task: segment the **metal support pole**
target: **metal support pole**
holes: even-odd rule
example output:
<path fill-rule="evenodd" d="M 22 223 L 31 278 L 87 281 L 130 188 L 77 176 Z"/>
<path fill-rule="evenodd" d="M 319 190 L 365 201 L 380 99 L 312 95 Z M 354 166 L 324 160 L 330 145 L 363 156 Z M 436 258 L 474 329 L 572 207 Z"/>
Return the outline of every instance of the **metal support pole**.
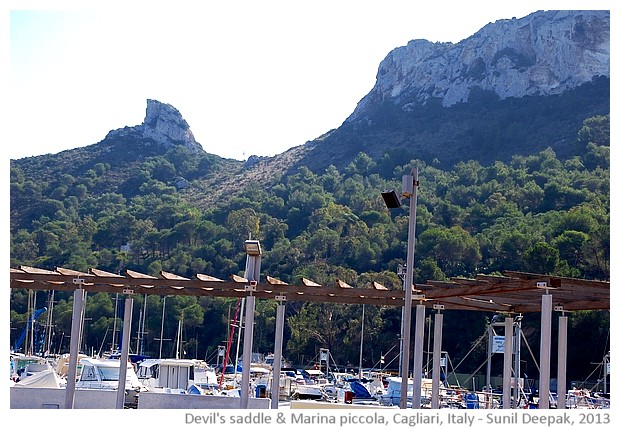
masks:
<path fill-rule="evenodd" d="M 521 316 L 519 316 L 515 319 L 514 330 L 514 372 L 515 384 L 513 389 L 514 405 L 515 408 L 518 408 L 521 394 L 521 387 L 519 383 L 521 376 L 520 360 L 521 326 Z"/>
<path fill-rule="evenodd" d="M 503 390 L 502 395 L 503 409 L 511 409 L 511 385 L 512 367 L 513 321 L 513 317 L 506 317 L 504 322 L 505 326 L 504 356 L 503 379 Z"/>
<path fill-rule="evenodd" d="M 127 369 L 129 350 L 129 345 L 131 334 L 131 329 L 133 305 L 133 299 L 130 294 L 127 294 L 125 301 L 123 328 L 123 334 L 121 350 L 118 386 L 116 402 L 116 409 L 123 409 L 125 401 L 125 390 L 127 373 Z"/>
<path fill-rule="evenodd" d="M 363 303 L 362 305 L 361 326 L 360 350 L 359 355 L 359 364 L 358 379 L 360 380 L 362 379 L 363 353 L 364 328 L 365 309 L 365 305 Z"/>
<path fill-rule="evenodd" d="M 558 334 L 558 363 L 557 386 L 557 396 L 558 398 L 557 409 L 566 409 L 567 378 L 566 376 L 567 360 L 567 337 L 568 317 L 564 315 L 559 317 Z"/>
<path fill-rule="evenodd" d="M 413 384 L 412 401 L 412 408 L 417 409 L 421 409 L 421 396 L 423 372 L 424 337 L 425 325 L 425 313 L 426 307 L 419 303 L 416 307 L 415 341 L 414 348 Z"/>
<path fill-rule="evenodd" d="M 284 322 L 285 316 L 285 305 L 286 299 L 285 295 L 279 295 L 275 297 L 278 302 L 276 316 L 276 325 L 274 351 L 274 359 L 272 375 L 271 392 L 271 409 L 278 409 L 279 405 L 279 387 L 282 355 Z"/>
<path fill-rule="evenodd" d="M 73 409 L 74 405 L 74 400 L 77 371 L 77 360 L 79 351 L 80 333 L 82 324 L 81 321 L 83 317 L 83 308 L 84 290 L 80 287 L 84 279 L 74 279 L 74 283 L 81 284 L 74 292 L 71 332 L 70 341 L 70 353 L 65 399 L 65 409 Z"/>
<path fill-rule="evenodd" d="M 247 254 L 245 278 L 250 282 L 245 289 L 250 293 L 246 298 L 246 307 L 243 352 L 241 388 L 240 409 L 247 409 L 249 404 L 250 372 L 252 353 L 255 304 L 255 298 L 252 294 L 256 287 L 256 283 L 259 279 L 260 273 L 261 255 Z"/>
<path fill-rule="evenodd" d="M 438 311 L 435 315 L 435 321 L 433 343 L 432 380 L 432 396 L 431 409 L 440 409 L 440 392 L 439 390 L 441 374 L 441 355 L 443 323 L 443 314 Z"/>
<path fill-rule="evenodd" d="M 407 400 L 409 365 L 411 326 L 412 298 L 415 243 L 416 215 L 417 201 L 418 173 L 417 168 L 413 168 L 411 176 L 403 176 L 403 184 L 411 189 L 410 200 L 410 206 L 408 232 L 407 255 L 405 285 L 404 313 L 402 329 L 403 339 L 401 382 L 401 388 L 400 409 L 407 408 Z M 423 319 L 421 325 L 423 330 L 424 324 Z"/>
<path fill-rule="evenodd" d="M 608 392 L 608 380 L 607 382 L 610 372 L 610 366 L 609 368 L 610 360 L 610 353 L 608 352 L 604 357 L 603 361 L 604 369 L 604 380 L 603 387 L 604 387 L 603 391 L 606 395 Z"/>
<path fill-rule="evenodd" d="M 403 349 L 404 330 L 405 310 L 405 305 L 401 310 L 401 325 L 400 329 L 399 348 L 399 367 L 398 365 L 399 372 L 399 376 L 403 378 Z M 403 290 L 406 290 L 406 283 L 403 279 Z"/>
<path fill-rule="evenodd" d="M 242 369 L 241 392 L 241 409 L 247 409 L 249 401 L 250 375 L 251 359 L 252 355 L 253 337 L 254 312 L 255 308 L 255 298 L 252 294 L 246 297 L 246 309 L 245 322 L 244 337 L 243 352 Z"/>
<path fill-rule="evenodd" d="M 160 340 L 159 355 L 159 359 L 163 358 L 162 357 L 162 350 L 164 338 L 163 337 L 164 323 L 165 313 L 166 295 L 163 296 L 162 311 L 162 315 L 161 326 L 160 335 L 159 342 Z"/>
<path fill-rule="evenodd" d="M 488 327 L 487 350 L 486 376 L 486 391 L 487 393 L 486 408 L 490 409 L 492 405 L 492 394 L 491 371 L 491 361 L 493 353 L 493 347 L 494 325 L 493 320 Z"/>
<path fill-rule="evenodd" d="M 539 409 L 549 409 L 550 379 L 551 338 L 552 304 L 552 295 L 548 294 L 542 295 L 541 322 L 540 359 L 539 399 Z"/>

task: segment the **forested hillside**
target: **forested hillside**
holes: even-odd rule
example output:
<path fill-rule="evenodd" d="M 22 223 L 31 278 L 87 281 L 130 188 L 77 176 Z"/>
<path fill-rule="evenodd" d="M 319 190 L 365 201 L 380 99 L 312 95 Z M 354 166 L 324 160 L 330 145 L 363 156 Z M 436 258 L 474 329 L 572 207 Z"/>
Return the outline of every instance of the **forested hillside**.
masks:
<path fill-rule="evenodd" d="M 240 166 L 178 148 L 148 157 L 122 170 L 113 162 L 98 161 L 79 171 L 56 171 L 53 156 L 11 161 L 11 266 L 27 265 L 47 269 L 62 267 L 85 271 L 92 267 L 115 273 L 128 269 L 155 275 L 162 270 L 185 276 L 202 273 L 225 279 L 231 274 L 243 274 L 245 255 L 242 244 L 249 236 L 260 240 L 263 248 L 262 273 L 294 284 L 302 276 L 326 285 L 338 278 L 360 287 L 369 287 L 374 279 L 391 288 L 402 288 L 396 269 L 406 258 L 408 210 L 388 211 L 379 192 L 392 188 L 399 190 L 401 177 L 417 165 L 420 176 L 414 282 L 513 270 L 608 281 L 610 274 L 610 166 L 609 115 L 588 118 L 570 141 L 580 154 L 561 159 L 551 148 L 529 155 L 515 155 L 509 160 L 483 164 L 471 159 L 443 169 L 441 164 L 403 157 L 395 168 L 386 169 L 386 163 L 395 164 L 395 152 L 386 161 L 359 152 L 351 163 L 315 171 L 306 165 L 263 182 L 247 183 L 233 194 L 210 205 L 196 204 L 196 190 L 206 193 L 223 177 L 233 177 Z M 336 360 L 343 364 L 358 362 L 361 306 L 288 303 L 284 356 L 298 364 L 307 364 L 323 346 L 329 348 Z M 226 340 L 228 319 L 237 304 L 234 300 L 177 296 L 167 298 L 164 338 L 175 338 L 179 319 L 183 321 L 184 352 L 190 357 L 205 358 Z M 588 350 L 569 351 L 569 378 L 585 377 L 609 347 L 609 313 L 586 312 L 571 316 L 570 342 L 587 335 Z M 365 308 L 365 365 L 373 367 L 388 350 L 388 362 L 396 355 L 400 325 L 400 308 Z M 110 348 L 116 298 L 107 294 L 88 295 L 83 349 L 87 352 Z M 453 361 L 462 359 L 485 330 L 486 315 L 447 311 L 443 342 Z M 163 302 L 159 296 L 136 297 L 136 309 L 146 307 L 146 340 L 140 353 L 158 355 Z M 67 352 L 71 318 L 71 294 L 55 293 L 53 352 Z M 256 315 L 255 350 L 264 353 L 273 350 L 275 303 L 259 301 Z M 11 345 L 25 325 L 29 291 L 11 291 Z M 534 348 L 538 347 L 537 316 L 525 316 L 524 331 Z M 477 369 L 486 352 L 483 344 L 460 368 L 465 371 Z M 46 305 L 47 294 L 38 291 L 35 307 Z M 165 355 L 174 355 L 174 340 L 164 343 Z"/>

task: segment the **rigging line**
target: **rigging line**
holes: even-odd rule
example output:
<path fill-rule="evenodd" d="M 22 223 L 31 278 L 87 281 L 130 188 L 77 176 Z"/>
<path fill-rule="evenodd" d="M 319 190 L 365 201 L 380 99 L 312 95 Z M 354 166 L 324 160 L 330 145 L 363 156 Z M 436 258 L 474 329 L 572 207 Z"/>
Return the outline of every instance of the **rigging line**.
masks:
<path fill-rule="evenodd" d="M 531 357 L 538 371 L 540 372 L 540 367 L 538 363 L 528 342 L 526 337 L 522 332 L 522 338 L 524 341 L 527 347 Z"/>
<path fill-rule="evenodd" d="M 599 363 L 598 363 L 594 369 L 586 378 L 587 379 L 583 381 L 579 387 L 582 388 L 583 388 L 584 385 L 596 371 L 600 368 L 601 368 L 604 363 L 604 361 Z M 600 383 L 600 381 L 599 379 L 596 385 L 597 387 L 599 383 Z"/>
<path fill-rule="evenodd" d="M 486 331 L 485 333 L 480 336 L 472 347 L 468 352 L 460 361 L 456 367 L 453 367 L 452 373 L 449 374 L 454 374 L 457 369 L 464 361 L 476 348 L 480 343 L 482 340 L 486 339 L 487 335 Z"/>
<path fill-rule="evenodd" d="M 455 370 L 455 369 L 449 354 L 447 354 L 447 358 L 450 365 L 453 369 L 453 373 Z M 458 387 L 461 387 L 460 382 L 459 383 L 458 377 L 454 377 L 456 378 L 456 382 Z M 447 380 L 448 375 L 447 372 L 447 365 L 446 367 L 446 382 Z"/>
<path fill-rule="evenodd" d="M 110 328 L 111 327 L 107 326 L 106 331 L 97 355 L 100 357 L 102 356 L 102 350 L 105 344 L 105 341 L 107 337 L 108 332 Z"/>
<path fill-rule="evenodd" d="M 316 362 L 317 361 L 318 361 L 319 354 L 317 354 L 307 363 L 309 364 L 305 366 L 304 369 L 309 369 L 310 367 L 310 365 L 315 365 Z M 314 361 L 315 363 L 313 363 Z"/>
<path fill-rule="evenodd" d="M 398 354 L 393 358 L 388 362 L 388 363 L 384 365 L 384 371 L 385 369 L 385 368 L 389 367 L 394 361 L 400 357 L 400 354 Z"/>
<path fill-rule="evenodd" d="M 220 351 L 216 347 L 214 351 L 210 354 L 208 353 L 209 347 L 208 347 L 205 353 L 205 362 L 209 362 L 215 357 L 217 357 L 217 353 Z"/>
<path fill-rule="evenodd" d="M 219 385 L 220 390 L 223 383 L 225 373 L 229 358 L 231 345 L 233 340 L 235 327 L 237 322 L 237 317 L 238 315 L 241 298 L 238 298 L 237 304 L 235 312 L 234 321 L 231 327 L 231 332 L 227 346 L 226 354 L 223 365 Z M 235 369 L 237 364 L 235 361 Z"/>
<path fill-rule="evenodd" d="M 396 346 L 397 345 L 393 345 L 384 355 L 383 353 L 383 356 L 387 356 Z M 378 364 L 381 364 L 381 360 L 380 358 L 379 362 L 375 363 L 373 367 L 369 370 L 372 371 L 376 369 Z M 398 359 L 398 353 L 397 356 L 390 361 L 388 365 L 392 363 L 397 357 Z M 384 364 L 384 366 L 388 366 L 386 365 Z"/>
<path fill-rule="evenodd" d="M 340 372 L 340 370 L 337 363 L 333 357 L 333 354 L 332 356 L 331 351 L 328 351 L 328 358 L 332 358 L 331 359 L 334 365 L 336 372 Z"/>
<path fill-rule="evenodd" d="M 474 370 L 471 374 L 464 382 L 465 384 L 474 377 L 477 372 L 487 363 L 488 359 L 488 357 L 479 367 Z M 458 380 L 458 377 L 457 378 Z"/>

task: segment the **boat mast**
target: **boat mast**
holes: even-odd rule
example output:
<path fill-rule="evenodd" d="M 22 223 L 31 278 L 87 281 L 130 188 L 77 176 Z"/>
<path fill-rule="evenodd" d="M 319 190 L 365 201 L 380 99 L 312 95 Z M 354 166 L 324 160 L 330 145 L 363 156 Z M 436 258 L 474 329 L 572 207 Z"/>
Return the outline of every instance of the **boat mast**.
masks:
<path fill-rule="evenodd" d="M 144 355 L 144 347 L 145 339 L 144 339 L 146 331 L 145 332 L 146 322 L 146 311 L 147 301 L 148 295 L 144 295 L 143 316 L 142 322 L 141 343 L 141 348 L 136 350 L 141 354 Z"/>
<path fill-rule="evenodd" d="M 115 298 L 114 322 L 113 325 L 112 340 L 111 351 L 114 352 L 116 344 L 116 328 L 118 313 L 118 293 L 116 293 Z"/>
<path fill-rule="evenodd" d="M 239 329 L 236 347 L 236 352 L 234 370 L 234 375 L 238 374 L 237 373 L 237 364 L 239 360 L 239 351 L 241 340 L 241 336 L 243 325 L 243 319 L 245 303 L 245 298 L 241 298 L 241 305 L 239 319 Z"/>
<path fill-rule="evenodd" d="M 45 354 L 50 356 L 52 347 L 53 317 L 52 319 L 54 300 L 54 290 L 50 290 L 49 293 L 48 307 L 49 309 L 47 316 L 47 321 L 45 333 Z"/>
<path fill-rule="evenodd" d="M 176 345 L 176 359 L 184 358 L 183 357 L 182 336 L 183 317 L 184 315 L 182 311 L 181 318 L 178 322 L 177 334 Z"/>
<path fill-rule="evenodd" d="M 139 352 L 140 348 L 140 329 L 142 321 L 143 313 L 143 312 L 141 309 L 140 311 L 138 323 L 138 328 L 136 340 L 136 351 Z"/>
<path fill-rule="evenodd" d="M 240 297 L 237 302 L 234 319 L 233 323 L 231 325 L 231 329 L 226 352 L 223 365 L 219 384 L 219 388 L 221 389 L 225 373 L 229 358 L 231 345 L 232 343 L 232 339 L 234 335 L 234 331 L 236 324 L 238 314 L 241 300 Z M 236 363 L 235 366 L 236 369 Z"/>

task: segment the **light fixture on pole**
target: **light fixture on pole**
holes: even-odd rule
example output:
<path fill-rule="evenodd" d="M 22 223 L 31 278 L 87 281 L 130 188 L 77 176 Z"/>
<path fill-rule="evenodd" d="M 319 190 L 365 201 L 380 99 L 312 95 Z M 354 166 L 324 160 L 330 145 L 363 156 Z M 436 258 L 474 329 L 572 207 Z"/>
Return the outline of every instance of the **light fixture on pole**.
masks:
<path fill-rule="evenodd" d="M 246 240 L 244 243 L 244 249 L 247 255 L 252 256 L 258 256 L 262 255 L 262 251 L 261 249 L 260 242 L 257 240 Z"/>
<path fill-rule="evenodd" d="M 409 357 L 411 334 L 412 299 L 415 238 L 417 195 L 415 191 L 419 185 L 417 168 L 413 167 L 411 175 L 403 175 L 402 180 L 402 197 L 410 199 L 406 271 L 405 275 L 404 288 L 405 293 L 402 324 L 401 328 L 402 338 L 401 377 L 401 389 L 400 408 L 407 408 L 407 391 L 409 367 Z M 389 209 L 402 207 L 401 200 L 393 189 L 381 193 L 383 199 L 386 205 Z M 411 405 L 415 408 L 419 408 L 415 403 Z M 414 391 L 414 403 L 417 396 Z"/>
<path fill-rule="evenodd" d="M 381 195 L 388 209 L 398 208 L 402 206 L 400 199 L 394 190 L 389 190 L 381 193 Z"/>

